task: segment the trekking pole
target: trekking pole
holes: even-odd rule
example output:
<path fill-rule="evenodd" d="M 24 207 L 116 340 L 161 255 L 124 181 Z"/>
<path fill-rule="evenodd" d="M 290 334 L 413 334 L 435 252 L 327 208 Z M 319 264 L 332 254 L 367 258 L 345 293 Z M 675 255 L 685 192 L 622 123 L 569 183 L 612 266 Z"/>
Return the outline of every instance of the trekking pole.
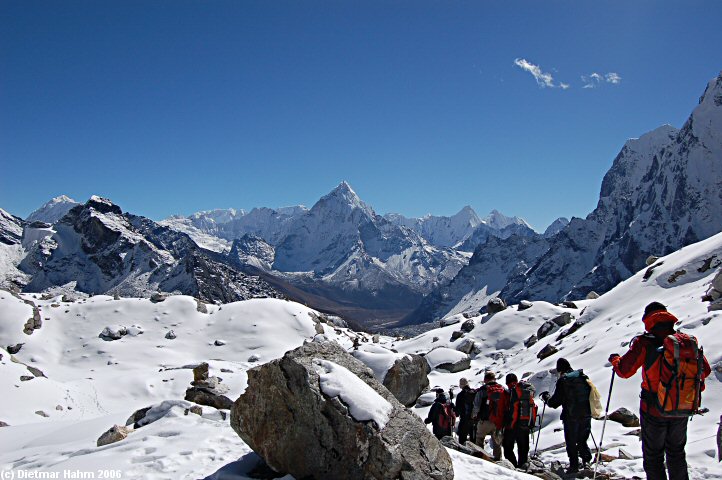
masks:
<path fill-rule="evenodd" d="M 543 402 L 544 404 L 541 415 L 539 425 L 539 431 L 537 434 L 536 442 L 535 447 L 534 453 L 531 457 L 536 457 L 538 448 L 538 445 L 540 437 L 540 432 L 542 427 L 545 410 L 546 406 L 546 402 Z"/>
<path fill-rule="evenodd" d="M 599 450 L 599 448 L 598 444 L 597 444 L 593 434 L 590 429 L 590 435 L 593 442 L 596 450 Z"/>
<path fill-rule="evenodd" d="M 614 381 L 616 374 L 613 368 L 609 391 L 604 420 L 599 445 L 597 449 L 597 453 L 594 471 L 593 480 L 596 480 L 597 470 L 600 462 L 601 456 L 601 448 L 603 443 L 603 439 L 609 411 L 610 404 Z"/>

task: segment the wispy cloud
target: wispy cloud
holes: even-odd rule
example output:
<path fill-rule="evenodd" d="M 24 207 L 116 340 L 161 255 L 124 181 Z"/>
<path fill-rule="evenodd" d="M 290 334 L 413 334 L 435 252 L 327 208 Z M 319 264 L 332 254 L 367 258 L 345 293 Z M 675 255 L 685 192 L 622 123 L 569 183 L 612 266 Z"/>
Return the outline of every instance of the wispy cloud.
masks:
<path fill-rule="evenodd" d="M 550 88 L 560 87 L 564 89 L 568 88 L 568 84 L 566 87 L 562 86 L 567 84 L 555 84 L 552 74 L 547 72 L 542 71 L 541 67 L 532 63 L 525 59 L 521 58 L 516 58 L 514 64 L 523 70 L 529 72 L 534 78 L 539 86 L 543 88 L 549 87 Z"/>
<path fill-rule="evenodd" d="M 533 76 L 537 84 L 542 88 L 558 88 L 562 90 L 567 90 L 572 88 L 571 84 L 555 80 L 552 73 L 543 70 L 541 66 L 533 63 L 523 58 L 517 58 L 513 61 L 516 66 L 529 73 Z M 593 89 L 605 84 L 619 85 L 623 78 L 616 72 L 601 73 L 597 72 L 591 72 L 593 73 L 581 75 L 582 89 Z M 556 69 L 552 68 L 551 71 L 557 73 Z"/>
<path fill-rule="evenodd" d="M 612 72 L 603 75 L 596 72 L 594 72 L 588 75 L 582 75 L 581 79 L 584 84 L 582 88 L 587 89 L 595 88 L 604 82 L 609 83 L 616 85 L 621 83 L 622 78 L 618 73 Z"/>
<path fill-rule="evenodd" d="M 605 78 L 608 83 L 616 84 L 615 85 L 620 83 L 622 79 L 620 75 L 614 72 L 610 72 L 605 75 Z"/>

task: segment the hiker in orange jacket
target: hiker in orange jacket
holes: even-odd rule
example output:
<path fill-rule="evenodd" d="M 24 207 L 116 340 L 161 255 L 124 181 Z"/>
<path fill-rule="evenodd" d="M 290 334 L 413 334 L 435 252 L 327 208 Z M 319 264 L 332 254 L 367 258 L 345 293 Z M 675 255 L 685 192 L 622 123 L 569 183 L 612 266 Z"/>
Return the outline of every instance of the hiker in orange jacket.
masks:
<path fill-rule="evenodd" d="M 665 306 L 658 302 L 651 302 L 645 309 L 643 317 L 646 333 L 633 338 L 628 352 L 622 356 L 613 353 L 609 358 L 616 374 L 623 378 L 630 378 L 642 367 L 642 388 L 640 405 L 643 458 L 643 464 L 648 480 L 667 480 L 667 475 L 664 466 L 665 455 L 670 480 L 688 480 L 688 475 L 685 448 L 687 437 L 687 424 L 689 416 L 667 416 L 660 409 L 657 394 L 660 387 L 660 364 L 663 360 L 664 341 L 667 337 L 676 333 L 674 329 L 677 318 L 667 311 Z M 702 366 L 700 391 L 704 389 L 704 379 L 712 372 L 707 360 L 702 354 Z"/>

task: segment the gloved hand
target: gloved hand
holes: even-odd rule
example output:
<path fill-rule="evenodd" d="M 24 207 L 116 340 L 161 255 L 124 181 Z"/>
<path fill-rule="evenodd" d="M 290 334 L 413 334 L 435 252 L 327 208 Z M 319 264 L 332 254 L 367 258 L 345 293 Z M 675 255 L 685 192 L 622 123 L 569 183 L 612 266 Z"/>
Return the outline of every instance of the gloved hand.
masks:
<path fill-rule="evenodd" d="M 546 391 L 545 391 L 540 394 L 540 397 L 544 403 L 548 402 L 549 398 L 551 397 L 550 392 Z"/>
<path fill-rule="evenodd" d="M 620 355 L 616 353 L 614 353 L 609 356 L 608 361 L 613 364 L 615 363 L 614 360 L 620 358 Z"/>
<path fill-rule="evenodd" d="M 427 424 L 433 423 L 432 422 L 432 420 L 428 418 L 426 418 L 425 420 L 424 418 L 424 423 Z"/>

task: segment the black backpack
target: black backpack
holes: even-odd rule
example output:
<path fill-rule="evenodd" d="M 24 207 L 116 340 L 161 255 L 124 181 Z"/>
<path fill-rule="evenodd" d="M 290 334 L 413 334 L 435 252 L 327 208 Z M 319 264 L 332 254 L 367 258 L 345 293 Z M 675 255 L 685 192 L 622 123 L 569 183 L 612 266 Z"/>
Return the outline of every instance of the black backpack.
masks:
<path fill-rule="evenodd" d="M 562 375 L 564 394 L 564 402 L 563 407 L 567 412 L 568 416 L 574 418 L 581 418 L 591 416 L 591 411 L 589 399 L 590 398 L 591 388 L 588 383 L 588 378 L 583 372 L 583 370 L 576 370 Z"/>

